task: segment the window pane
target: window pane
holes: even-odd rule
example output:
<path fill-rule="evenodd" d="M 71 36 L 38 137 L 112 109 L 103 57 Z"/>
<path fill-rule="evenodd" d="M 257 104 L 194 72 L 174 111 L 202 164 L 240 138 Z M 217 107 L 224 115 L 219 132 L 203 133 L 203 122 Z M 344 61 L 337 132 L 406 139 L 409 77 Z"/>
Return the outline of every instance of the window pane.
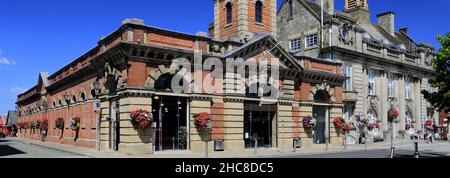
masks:
<path fill-rule="evenodd" d="M 290 41 L 290 49 L 294 51 L 296 51 L 300 50 L 301 40 L 299 39 L 294 39 Z"/>
<path fill-rule="evenodd" d="M 226 7 L 227 13 L 227 24 L 231 24 L 232 22 L 232 7 L 231 3 L 227 3 Z"/>
<path fill-rule="evenodd" d="M 305 47 L 308 48 L 312 47 L 317 46 L 318 40 L 318 36 L 317 34 L 314 34 L 306 36 L 305 41 Z"/>
<path fill-rule="evenodd" d="M 261 1 L 257 1 L 255 5 L 255 16 L 256 22 L 261 23 L 262 23 L 262 11 L 263 5 Z"/>

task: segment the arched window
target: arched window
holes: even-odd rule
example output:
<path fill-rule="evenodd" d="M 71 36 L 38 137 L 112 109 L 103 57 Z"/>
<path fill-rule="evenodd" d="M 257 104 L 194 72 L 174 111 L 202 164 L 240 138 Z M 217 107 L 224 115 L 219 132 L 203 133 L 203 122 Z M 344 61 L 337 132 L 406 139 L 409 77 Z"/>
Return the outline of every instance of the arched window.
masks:
<path fill-rule="evenodd" d="M 231 2 L 228 2 L 226 5 L 227 19 L 227 24 L 231 24 L 232 22 L 232 6 Z"/>
<path fill-rule="evenodd" d="M 85 92 L 81 92 L 80 96 L 82 101 L 85 101 L 86 99 L 86 97 Z"/>
<path fill-rule="evenodd" d="M 77 102 L 77 98 L 75 94 L 72 96 L 72 102 L 75 103 Z"/>
<path fill-rule="evenodd" d="M 255 18 L 257 23 L 262 23 L 263 14 L 262 10 L 263 12 L 263 3 L 260 1 L 256 1 L 255 8 Z"/>
<path fill-rule="evenodd" d="M 155 87 L 153 87 L 157 90 L 170 90 L 171 88 L 171 82 L 174 76 L 175 75 L 173 75 L 169 73 L 161 75 L 158 79 L 157 79 L 155 83 Z"/>
<path fill-rule="evenodd" d="M 327 91 L 323 90 L 319 90 L 314 96 L 314 101 L 321 103 L 329 103 L 331 99 L 329 93 Z"/>

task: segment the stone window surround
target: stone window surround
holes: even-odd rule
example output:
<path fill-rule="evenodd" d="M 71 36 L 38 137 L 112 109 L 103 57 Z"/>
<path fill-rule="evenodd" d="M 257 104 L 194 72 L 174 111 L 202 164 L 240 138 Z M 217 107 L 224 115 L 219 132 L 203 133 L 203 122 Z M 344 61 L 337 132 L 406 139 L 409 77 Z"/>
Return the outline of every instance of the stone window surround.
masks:
<path fill-rule="evenodd" d="M 351 77 L 345 81 L 344 80 L 344 85 L 343 87 L 344 91 L 353 91 L 353 69 L 351 64 L 345 64 L 343 68 L 343 72 L 344 76 L 349 77 Z"/>
<path fill-rule="evenodd" d="M 410 77 L 406 76 L 405 77 L 405 99 L 408 100 L 412 100 L 412 81 Z"/>
<path fill-rule="evenodd" d="M 388 97 L 390 98 L 394 98 L 395 96 L 395 74 L 391 73 L 388 73 Z"/>
<path fill-rule="evenodd" d="M 375 70 L 369 69 L 368 72 L 368 95 L 371 96 L 375 96 L 376 94 L 376 79 L 377 75 Z M 372 85 L 372 88 L 369 87 Z"/>

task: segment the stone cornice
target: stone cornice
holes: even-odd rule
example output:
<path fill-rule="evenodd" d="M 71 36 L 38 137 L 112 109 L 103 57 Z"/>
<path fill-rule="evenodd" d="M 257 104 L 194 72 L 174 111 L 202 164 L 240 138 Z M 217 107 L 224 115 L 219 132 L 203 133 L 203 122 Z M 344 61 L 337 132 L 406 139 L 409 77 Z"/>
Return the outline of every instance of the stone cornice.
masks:
<path fill-rule="evenodd" d="M 367 60 L 363 62 L 372 62 L 374 61 L 383 64 L 390 65 L 394 65 L 401 68 L 413 69 L 424 73 L 430 75 L 434 75 L 435 73 L 433 70 L 422 67 L 417 64 L 414 63 L 414 66 L 413 64 L 399 61 L 396 61 L 379 57 L 362 53 L 357 51 L 347 49 L 335 46 L 331 47 L 327 47 L 322 50 L 322 52 L 331 52 L 329 51 L 336 52 L 340 52 L 344 54 L 351 55 L 365 59 Z"/>

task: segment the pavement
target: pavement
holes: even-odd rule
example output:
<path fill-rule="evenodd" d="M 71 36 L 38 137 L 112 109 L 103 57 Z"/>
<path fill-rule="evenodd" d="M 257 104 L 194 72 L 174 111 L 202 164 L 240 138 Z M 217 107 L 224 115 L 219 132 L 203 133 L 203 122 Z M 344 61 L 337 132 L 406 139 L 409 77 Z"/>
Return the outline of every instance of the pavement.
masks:
<path fill-rule="evenodd" d="M 55 143 L 45 142 L 20 138 L 7 138 L 5 139 L 0 139 L 0 158 L 91 158 L 205 158 L 205 153 L 195 153 L 188 151 L 171 151 L 157 152 L 151 155 L 129 155 L 121 154 L 117 152 L 99 151 L 89 148 L 85 148 L 59 144 Z M 242 153 L 233 153 L 229 152 L 211 153 L 207 156 L 210 158 L 388 158 L 390 154 L 390 142 L 379 142 L 365 145 L 349 145 L 345 148 L 342 146 L 329 146 L 328 150 L 325 149 L 325 145 L 316 145 L 312 148 L 306 149 L 305 148 L 282 152 L 275 148 L 266 149 L 262 148 L 257 149 L 256 154 L 254 149 L 249 149 Z M 427 144 L 423 141 L 419 141 L 419 148 L 422 158 L 443 157 L 449 158 L 450 154 L 450 142 L 435 142 L 432 144 Z M 396 140 L 394 144 L 396 148 L 396 157 L 401 158 L 408 158 L 414 156 L 414 142 L 409 140 Z"/>

